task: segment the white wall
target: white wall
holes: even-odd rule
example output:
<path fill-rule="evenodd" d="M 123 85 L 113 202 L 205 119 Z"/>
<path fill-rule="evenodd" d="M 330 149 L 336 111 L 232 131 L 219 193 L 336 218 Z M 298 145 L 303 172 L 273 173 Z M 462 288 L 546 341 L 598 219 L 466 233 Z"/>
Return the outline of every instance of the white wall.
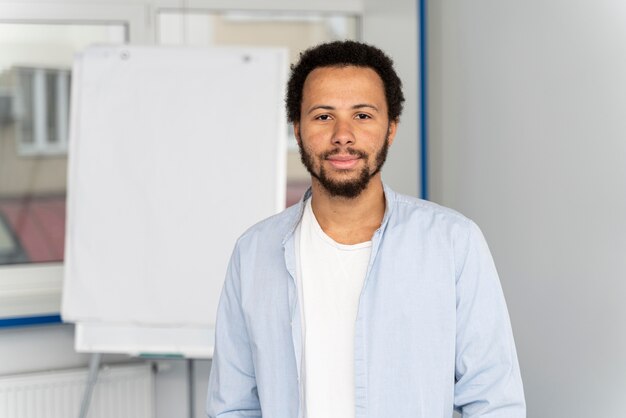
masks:
<path fill-rule="evenodd" d="M 457 209 L 474 218 L 486 233 L 498 267 L 510 309 L 526 391 L 529 417 L 610 418 L 624 417 L 623 396 L 626 390 L 626 307 L 623 302 L 626 287 L 626 2 L 605 0 L 587 1 L 547 0 L 453 1 L 430 2 L 430 92 L 432 171 L 432 199 Z"/>
<path fill-rule="evenodd" d="M 0 375 L 5 375 L 32 372 L 53 369 L 81 367 L 88 363 L 88 356 L 74 352 L 73 347 L 73 339 L 74 331 L 72 325 L 49 325 L 47 326 L 38 326 L 0 329 Z"/>

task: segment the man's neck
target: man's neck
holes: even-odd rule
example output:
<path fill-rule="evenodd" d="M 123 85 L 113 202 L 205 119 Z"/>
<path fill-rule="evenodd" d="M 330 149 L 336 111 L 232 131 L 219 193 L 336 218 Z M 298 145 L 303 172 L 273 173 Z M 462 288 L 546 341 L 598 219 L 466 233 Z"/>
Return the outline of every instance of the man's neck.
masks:
<path fill-rule="evenodd" d="M 316 218 L 323 231 L 336 242 L 349 245 L 369 241 L 382 222 L 386 206 L 384 193 L 380 173 L 372 178 L 365 190 L 355 198 L 348 198 L 331 196 L 323 186 L 314 179 L 312 183 L 312 208 Z"/>

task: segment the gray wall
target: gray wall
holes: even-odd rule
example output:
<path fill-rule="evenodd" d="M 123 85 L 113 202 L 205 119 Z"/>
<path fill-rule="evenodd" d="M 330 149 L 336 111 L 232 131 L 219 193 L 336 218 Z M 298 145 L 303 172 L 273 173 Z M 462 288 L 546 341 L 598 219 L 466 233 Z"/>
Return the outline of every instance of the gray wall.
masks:
<path fill-rule="evenodd" d="M 603 0 L 590 1 L 546 0 L 455 1 L 430 1 L 430 40 L 431 184 L 433 200 L 457 209 L 476 220 L 486 234 L 498 267 L 513 323 L 526 391 L 529 417 L 608 418 L 624 417 L 623 395 L 626 390 L 626 306 L 622 302 L 626 289 L 626 84 L 626 2 Z"/>
<path fill-rule="evenodd" d="M 395 68 L 403 82 L 403 90 L 406 100 L 403 113 L 396 138 L 390 150 L 388 160 L 383 170 L 383 179 L 398 192 L 415 196 L 419 195 L 419 179 L 418 164 L 419 152 L 418 145 L 419 141 L 418 64 L 418 26 L 417 1 L 395 0 L 390 0 L 383 2 L 376 0 L 364 0 L 363 33 L 363 40 L 379 47 L 389 54 L 394 61 Z"/>

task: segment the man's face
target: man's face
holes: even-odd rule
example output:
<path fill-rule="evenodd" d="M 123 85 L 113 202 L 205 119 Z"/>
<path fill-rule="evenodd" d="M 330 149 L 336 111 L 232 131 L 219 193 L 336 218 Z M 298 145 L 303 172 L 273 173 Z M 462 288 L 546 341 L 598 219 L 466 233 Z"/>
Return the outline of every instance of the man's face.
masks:
<path fill-rule="evenodd" d="M 357 197 L 367 186 L 374 176 L 378 176 L 387 154 L 387 149 L 394 139 L 397 125 L 395 121 L 389 122 L 383 82 L 376 72 L 370 68 L 350 66 L 346 67 L 323 67 L 313 70 L 306 79 L 303 90 L 300 121 L 293 124 L 298 141 L 302 162 L 310 173 L 331 195 L 349 198 Z"/>

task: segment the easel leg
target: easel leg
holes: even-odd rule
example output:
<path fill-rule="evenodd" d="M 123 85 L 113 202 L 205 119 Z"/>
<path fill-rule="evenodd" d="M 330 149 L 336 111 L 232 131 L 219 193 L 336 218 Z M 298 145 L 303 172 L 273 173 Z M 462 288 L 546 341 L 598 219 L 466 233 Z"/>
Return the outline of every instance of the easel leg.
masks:
<path fill-rule="evenodd" d="M 102 357 L 102 353 L 95 353 L 91 355 L 88 376 L 86 385 L 81 404 L 80 413 L 79 418 L 87 418 L 93 390 L 97 380 L 99 370 Z"/>
<path fill-rule="evenodd" d="M 195 418 L 195 382 L 194 359 L 187 359 L 187 366 L 188 388 L 188 394 L 189 414 L 189 418 Z"/>

